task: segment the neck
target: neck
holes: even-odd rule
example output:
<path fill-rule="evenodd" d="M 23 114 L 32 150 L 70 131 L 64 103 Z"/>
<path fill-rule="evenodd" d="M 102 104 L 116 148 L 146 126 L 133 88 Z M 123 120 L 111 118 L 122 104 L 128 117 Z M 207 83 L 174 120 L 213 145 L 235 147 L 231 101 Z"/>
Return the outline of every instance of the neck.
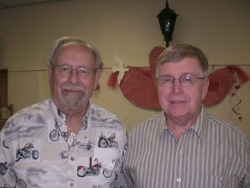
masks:
<path fill-rule="evenodd" d="M 84 107 L 83 105 L 82 107 L 72 108 L 65 107 L 63 108 L 59 108 L 63 114 L 64 114 L 68 117 L 66 118 L 76 119 L 81 118 L 86 112 L 88 108 L 88 106 Z"/>
<path fill-rule="evenodd" d="M 179 140 L 181 136 L 181 134 L 187 130 L 194 124 L 196 120 L 194 121 L 187 121 L 187 119 L 183 120 L 185 119 L 179 119 L 168 117 L 167 118 L 167 123 L 168 127 L 173 133 L 175 137 Z"/>
<path fill-rule="evenodd" d="M 65 105 L 60 102 L 55 97 L 51 97 L 55 105 L 61 112 L 67 116 L 67 118 L 72 118 L 72 119 L 81 117 L 85 114 L 89 107 L 89 101 L 84 103 L 83 105 L 78 106 L 74 107 L 70 107 Z"/>
<path fill-rule="evenodd" d="M 81 129 L 83 124 L 82 117 L 82 116 L 79 118 L 69 118 L 69 119 L 67 118 L 66 124 L 68 127 L 68 136 L 72 134 L 70 133 L 78 134 L 78 133 Z"/>
<path fill-rule="evenodd" d="M 83 123 L 82 119 L 85 114 L 86 114 L 87 110 L 87 109 L 83 110 L 68 110 L 66 113 L 62 111 L 67 117 L 66 124 L 68 127 L 68 131 L 69 135 L 73 132 L 74 134 L 78 134 L 78 133 L 82 127 Z"/>

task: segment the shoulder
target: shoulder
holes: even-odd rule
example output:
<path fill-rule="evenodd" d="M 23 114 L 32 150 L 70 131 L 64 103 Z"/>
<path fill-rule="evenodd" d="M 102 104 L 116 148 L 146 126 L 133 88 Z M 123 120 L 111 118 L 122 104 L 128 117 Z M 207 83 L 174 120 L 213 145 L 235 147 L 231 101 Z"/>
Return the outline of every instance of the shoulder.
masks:
<path fill-rule="evenodd" d="M 37 103 L 30 106 L 22 109 L 17 112 L 13 115 L 13 117 L 22 115 L 23 114 L 28 114 L 26 113 L 34 114 L 32 113 L 43 111 L 49 109 L 49 100 L 49 99 L 42 102 Z"/>
<path fill-rule="evenodd" d="M 45 100 L 45 101 L 38 103 L 32 105 L 21 110 L 17 112 L 9 118 L 6 124 L 7 127 L 7 125 L 16 124 L 14 125 L 21 124 L 27 124 L 28 122 L 33 123 L 43 123 L 40 121 L 43 121 L 43 115 L 49 108 L 49 100 Z"/>
<path fill-rule="evenodd" d="M 211 115 L 208 115 L 208 128 L 211 129 L 216 130 L 217 134 L 221 135 L 222 136 L 227 136 L 227 138 L 232 138 L 243 141 L 244 142 L 249 145 L 249 141 L 247 137 L 240 128 L 235 125 L 225 121 L 221 119 Z"/>
<path fill-rule="evenodd" d="M 162 120 L 163 113 L 160 113 L 160 114 L 153 116 L 150 118 L 134 126 L 129 133 L 130 136 L 143 133 L 153 133 L 153 131 L 159 129 L 163 126 L 161 122 Z"/>
<path fill-rule="evenodd" d="M 121 119 L 115 114 L 101 107 L 94 104 L 91 104 L 90 107 L 91 110 L 90 111 L 91 115 L 95 117 L 96 118 L 109 118 L 119 120 Z"/>
<path fill-rule="evenodd" d="M 91 117 L 91 123 L 94 124 L 103 124 L 118 127 L 116 126 L 122 127 L 124 126 L 121 119 L 115 114 L 105 109 L 94 104 L 91 104 L 88 112 Z"/>

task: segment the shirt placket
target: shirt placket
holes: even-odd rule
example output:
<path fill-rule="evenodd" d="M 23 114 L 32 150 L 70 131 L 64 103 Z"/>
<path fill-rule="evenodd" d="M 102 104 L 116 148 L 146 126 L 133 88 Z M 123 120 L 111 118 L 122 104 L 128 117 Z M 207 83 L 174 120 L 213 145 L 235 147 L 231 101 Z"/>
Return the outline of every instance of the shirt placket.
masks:
<path fill-rule="evenodd" d="M 68 176 L 67 187 L 70 188 L 77 187 L 77 158 L 78 160 L 77 150 L 71 148 L 69 151 L 68 164 L 68 170 L 67 174 Z"/>
<path fill-rule="evenodd" d="M 184 180 L 184 176 L 183 175 L 189 172 L 182 172 L 184 171 L 183 168 L 184 164 L 183 164 L 185 160 L 184 158 L 185 150 L 185 145 L 186 139 L 185 135 L 186 134 L 182 135 L 180 139 L 176 144 L 176 149 L 175 153 L 176 159 L 175 164 L 176 162 L 176 169 L 174 179 L 174 187 L 177 188 L 182 188 L 185 184 Z"/>
<path fill-rule="evenodd" d="M 73 150 L 73 146 L 69 148 L 68 164 L 67 177 L 67 188 L 72 188 L 77 187 L 77 156 L 77 150 L 75 147 Z M 61 122 L 64 122 L 65 127 L 66 126 L 65 121 L 66 123 L 66 115 L 62 114 L 60 116 Z M 67 143 L 69 142 L 65 141 L 67 145 L 69 144 Z"/>

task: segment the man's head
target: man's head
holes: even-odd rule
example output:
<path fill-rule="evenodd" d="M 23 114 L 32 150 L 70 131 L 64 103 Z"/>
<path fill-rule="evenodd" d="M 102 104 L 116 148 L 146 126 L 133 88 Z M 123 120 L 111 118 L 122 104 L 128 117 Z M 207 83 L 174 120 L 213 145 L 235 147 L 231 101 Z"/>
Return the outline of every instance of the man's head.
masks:
<path fill-rule="evenodd" d="M 94 59 L 94 67 L 96 70 L 99 69 L 102 59 L 100 54 L 98 50 L 93 46 L 87 43 L 83 40 L 81 38 L 73 37 L 64 37 L 55 41 L 54 45 L 51 49 L 49 53 L 49 55 L 48 60 L 51 66 L 53 66 L 55 62 L 55 55 L 58 49 L 62 46 L 66 44 L 72 43 L 73 44 L 78 44 L 84 46 L 89 49 L 90 49 L 93 55 Z"/>
<path fill-rule="evenodd" d="M 155 63 L 157 64 L 156 71 L 156 81 L 158 88 L 158 92 L 159 102 L 162 108 L 168 117 L 178 119 L 183 119 L 187 121 L 195 121 L 200 111 L 200 107 L 201 101 L 205 98 L 207 91 L 209 83 L 207 76 L 208 62 L 206 57 L 204 53 L 199 49 L 193 46 L 186 44 L 180 44 L 171 46 L 164 50 Z"/>
<path fill-rule="evenodd" d="M 156 66 L 158 66 L 168 62 L 178 62 L 184 59 L 185 57 L 196 58 L 198 61 L 201 69 L 204 73 L 204 77 L 207 77 L 208 63 L 208 61 L 206 55 L 198 48 L 188 44 L 175 44 L 177 45 L 170 46 L 164 50 L 160 56 L 158 58 L 156 62 Z M 157 67 L 156 70 L 156 78 L 158 77 L 157 72 Z"/>
<path fill-rule="evenodd" d="M 101 63 L 101 57 L 97 49 L 83 41 L 82 39 L 76 38 L 64 37 L 56 41 L 49 54 L 49 61 L 48 70 L 49 82 L 51 90 L 51 98 L 58 108 L 65 111 L 71 109 L 79 109 L 86 110 L 90 98 L 94 90 L 97 85 L 99 80 L 100 72 L 99 68 Z"/>

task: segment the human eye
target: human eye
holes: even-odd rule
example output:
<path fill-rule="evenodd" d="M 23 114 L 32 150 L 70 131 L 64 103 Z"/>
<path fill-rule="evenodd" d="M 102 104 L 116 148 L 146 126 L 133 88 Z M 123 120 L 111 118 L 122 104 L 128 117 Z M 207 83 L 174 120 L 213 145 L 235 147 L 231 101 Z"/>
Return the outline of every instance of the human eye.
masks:
<path fill-rule="evenodd" d="M 184 83 L 192 83 L 194 79 L 193 79 L 192 75 L 184 75 L 180 77 L 181 82 Z"/>
<path fill-rule="evenodd" d="M 90 74 L 90 70 L 86 68 L 82 67 L 81 66 L 78 70 L 78 74 L 82 76 L 85 76 Z"/>
<path fill-rule="evenodd" d="M 168 83 L 172 83 L 172 77 L 170 76 L 164 76 L 163 78 L 162 76 L 162 81 L 163 83 L 167 83 L 168 85 Z"/>
<path fill-rule="evenodd" d="M 161 76 L 163 77 L 159 77 L 158 84 L 160 86 L 168 86 L 172 84 L 173 83 L 172 79 L 173 81 L 173 77 L 169 76 Z"/>
<path fill-rule="evenodd" d="M 59 68 L 60 72 L 70 72 L 71 70 L 71 68 L 67 66 L 62 66 L 60 67 Z"/>
<path fill-rule="evenodd" d="M 55 66 L 56 74 L 59 75 L 66 76 L 70 74 L 71 72 L 71 68 L 65 65 L 57 65 L 59 66 Z"/>

